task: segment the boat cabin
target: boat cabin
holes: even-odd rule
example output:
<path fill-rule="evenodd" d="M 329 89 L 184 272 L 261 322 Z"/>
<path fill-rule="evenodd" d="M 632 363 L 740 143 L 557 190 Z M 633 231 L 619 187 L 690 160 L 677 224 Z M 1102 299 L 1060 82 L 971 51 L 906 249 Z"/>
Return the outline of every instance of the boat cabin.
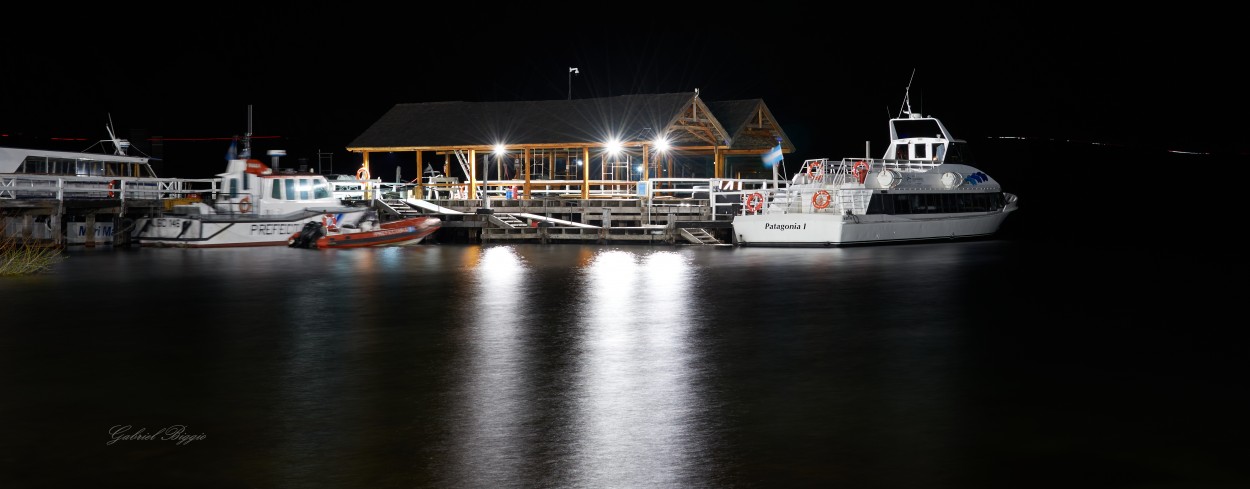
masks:
<path fill-rule="evenodd" d="M 38 150 L 0 147 L 0 173 L 11 173 L 31 175 L 74 176 L 81 177 L 156 177 L 149 163 L 149 158 L 129 156 L 71 152 Z"/>
<path fill-rule="evenodd" d="M 222 195 L 216 205 L 218 212 L 231 212 L 263 214 L 282 214 L 303 210 L 308 207 L 339 206 L 339 200 L 332 195 L 330 184 L 323 175 L 308 173 L 286 173 L 276 174 L 267 166 L 257 160 L 231 160 L 226 173 L 220 174 Z"/>
<path fill-rule="evenodd" d="M 889 160 L 920 161 L 939 163 L 968 163 L 966 141 L 954 139 L 938 119 L 910 113 L 908 118 L 890 120 L 891 141 L 883 158 Z"/>

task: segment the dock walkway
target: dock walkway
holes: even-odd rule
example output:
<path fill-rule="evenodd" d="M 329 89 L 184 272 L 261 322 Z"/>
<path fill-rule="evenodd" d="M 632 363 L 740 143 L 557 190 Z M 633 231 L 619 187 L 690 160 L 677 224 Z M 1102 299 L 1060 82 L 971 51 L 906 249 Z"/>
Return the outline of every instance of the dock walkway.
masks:
<path fill-rule="evenodd" d="M 442 242 L 639 243 L 714 245 L 732 245 L 732 219 L 740 210 L 744 194 L 776 187 L 772 180 L 696 179 L 651 179 L 637 191 L 599 195 L 586 199 L 560 194 L 539 194 L 530 198 L 505 198 L 505 194 L 490 194 L 489 199 L 421 199 L 414 188 L 404 189 L 370 180 L 370 198 L 357 203 L 376 207 L 382 215 L 396 218 L 423 215 L 438 216 L 444 223 L 432 241 Z M 214 198 L 220 191 L 214 179 L 72 177 L 0 174 L 0 236 L 47 242 L 58 245 L 133 245 L 129 225 L 137 217 L 157 216 L 177 204 Z"/>

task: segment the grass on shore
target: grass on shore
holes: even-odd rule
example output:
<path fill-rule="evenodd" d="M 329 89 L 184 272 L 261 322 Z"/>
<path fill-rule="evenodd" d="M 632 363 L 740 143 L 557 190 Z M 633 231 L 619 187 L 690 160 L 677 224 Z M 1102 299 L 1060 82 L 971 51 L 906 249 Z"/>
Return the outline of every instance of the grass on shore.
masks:
<path fill-rule="evenodd" d="M 61 252 L 60 248 L 21 239 L 0 237 L 0 276 L 33 274 L 46 270 L 66 257 Z"/>

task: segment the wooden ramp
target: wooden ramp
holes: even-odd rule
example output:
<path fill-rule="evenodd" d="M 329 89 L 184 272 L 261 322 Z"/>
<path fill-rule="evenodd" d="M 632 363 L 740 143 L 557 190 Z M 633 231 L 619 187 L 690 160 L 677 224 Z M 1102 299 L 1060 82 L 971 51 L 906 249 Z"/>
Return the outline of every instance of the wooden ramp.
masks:
<path fill-rule="evenodd" d="M 705 229 L 701 228 L 680 228 L 679 230 L 682 237 L 690 243 L 702 245 L 717 245 L 728 246 L 728 244 L 721 242 Z"/>

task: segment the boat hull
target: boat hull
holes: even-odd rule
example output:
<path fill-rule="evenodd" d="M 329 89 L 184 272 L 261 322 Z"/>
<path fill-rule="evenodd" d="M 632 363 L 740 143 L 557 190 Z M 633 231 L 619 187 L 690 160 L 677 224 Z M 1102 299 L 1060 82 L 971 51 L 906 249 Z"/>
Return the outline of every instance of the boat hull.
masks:
<path fill-rule="evenodd" d="M 1010 211 L 915 217 L 892 215 L 846 216 L 830 213 L 765 214 L 735 216 L 733 227 L 736 244 L 744 246 L 830 246 L 924 240 L 964 238 L 992 235 L 997 231 Z"/>
<path fill-rule="evenodd" d="M 203 248 L 236 247 L 285 246 L 291 234 L 298 231 L 308 222 L 322 222 L 337 217 L 342 220 L 343 212 L 324 213 L 318 212 L 307 212 L 299 214 L 272 218 L 262 217 L 231 219 L 218 216 L 173 216 L 141 219 L 136 221 L 134 238 L 143 246 L 160 247 Z M 350 212 L 364 212 L 364 210 L 351 210 Z"/>
<path fill-rule="evenodd" d="M 405 246 L 418 244 L 441 227 L 441 220 L 431 216 L 423 216 L 384 223 L 376 230 L 352 232 L 333 233 L 319 238 L 306 247 L 321 249 L 369 247 L 376 246 Z M 284 243 L 294 247 L 298 247 L 300 232 L 296 231 Z"/>

